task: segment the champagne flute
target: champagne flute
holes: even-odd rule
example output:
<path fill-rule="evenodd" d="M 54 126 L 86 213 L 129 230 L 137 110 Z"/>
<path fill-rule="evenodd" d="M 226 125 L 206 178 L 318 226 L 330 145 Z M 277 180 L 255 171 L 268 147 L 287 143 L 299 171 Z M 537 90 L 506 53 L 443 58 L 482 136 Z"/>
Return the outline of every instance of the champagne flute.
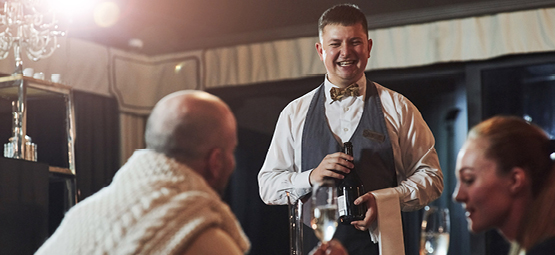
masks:
<path fill-rule="evenodd" d="M 338 212 L 337 207 L 337 189 L 333 180 L 327 179 L 321 183 L 314 185 L 312 193 L 312 205 L 311 226 L 315 233 L 315 234 L 323 244 L 331 240 L 337 227 Z"/>
<path fill-rule="evenodd" d="M 449 210 L 445 208 L 433 206 L 426 206 L 425 209 L 422 224 L 421 232 L 420 255 L 447 255 L 449 244 L 450 218 L 449 215 Z"/>

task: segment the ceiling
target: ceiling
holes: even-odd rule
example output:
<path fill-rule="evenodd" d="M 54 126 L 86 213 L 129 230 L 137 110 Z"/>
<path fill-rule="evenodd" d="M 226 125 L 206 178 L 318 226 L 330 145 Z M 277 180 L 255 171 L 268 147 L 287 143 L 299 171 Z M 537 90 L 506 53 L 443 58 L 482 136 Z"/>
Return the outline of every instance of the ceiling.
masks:
<path fill-rule="evenodd" d="M 81 14 L 73 16 L 71 23 L 62 23 L 62 29 L 67 29 L 69 37 L 75 37 L 126 50 L 148 55 L 166 54 L 184 51 L 227 46 L 248 43 L 317 35 L 317 21 L 322 12 L 341 1 L 333 0 L 109 0 L 116 3 L 120 11 L 117 21 L 113 26 L 102 28 L 94 23 L 92 8 Z M 351 0 L 350 2 L 358 5 L 368 17 L 370 28 L 374 28 L 425 22 L 442 19 L 485 14 L 518 9 L 535 8 L 539 6 L 555 5 L 555 0 L 380 0 Z M 134 38 L 140 40 L 143 46 L 130 46 L 129 41 Z M 107 0 L 93 0 L 97 4 Z"/>

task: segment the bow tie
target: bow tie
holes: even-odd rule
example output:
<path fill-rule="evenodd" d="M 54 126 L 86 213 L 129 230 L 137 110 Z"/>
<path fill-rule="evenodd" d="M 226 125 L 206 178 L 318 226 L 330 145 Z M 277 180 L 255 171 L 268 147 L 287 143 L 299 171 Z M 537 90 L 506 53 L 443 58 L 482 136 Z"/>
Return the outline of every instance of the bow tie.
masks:
<path fill-rule="evenodd" d="M 352 96 L 357 97 L 355 96 L 359 96 L 359 89 L 358 85 L 355 83 L 343 88 L 339 88 L 333 87 L 330 91 L 332 102 L 339 100 L 339 101 L 346 97 Z"/>

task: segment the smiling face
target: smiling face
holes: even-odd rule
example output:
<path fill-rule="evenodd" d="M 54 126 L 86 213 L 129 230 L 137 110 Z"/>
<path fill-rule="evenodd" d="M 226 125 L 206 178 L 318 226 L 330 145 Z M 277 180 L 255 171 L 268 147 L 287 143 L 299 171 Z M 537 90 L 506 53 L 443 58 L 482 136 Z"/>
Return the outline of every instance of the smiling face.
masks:
<path fill-rule="evenodd" d="M 460 152 L 457 159 L 456 174 L 458 182 L 453 195 L 456 201 L 462 203 L 466 210 L 470 230 L 474 232 L 479 232 L 494 228 L 502 228 L 507 223 L 511 209 L 513 197 L 511 190 L 511 179 L 508 175 L 504 176 L 499 175 L 497 171 L 497 163 L 494 161 L 485 157 L 485 153 L 487 142 L 479 139 L 469 139 L 464 145 Z"/>
<path fill-rule="evenodd" d="M 359 80 L 362 76 L 365 70 L 370 54 L 372 46 L 372 42 L 369 38 L 361 23 L 358 23 L 353 25 L 347 26 L 336 24 L 330 24 L 324 27 L 320 37 L 320 42 L 316 44 L 316 48 L 322 62 L 324 63 L 329 81 L 334 84 L 341 87 L 345 87 Z"/>

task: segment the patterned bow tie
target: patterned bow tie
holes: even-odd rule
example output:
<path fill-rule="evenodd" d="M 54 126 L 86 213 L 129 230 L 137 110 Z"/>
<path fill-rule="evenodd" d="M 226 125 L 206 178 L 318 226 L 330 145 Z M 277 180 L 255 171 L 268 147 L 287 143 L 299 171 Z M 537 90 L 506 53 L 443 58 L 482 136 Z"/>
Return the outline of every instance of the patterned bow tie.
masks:
<path fill-rule="evenodd" d="M 339 100 L 339 101 L 345 98 L 351 96 L 355 96 L 353 97 L 359 96 L 359 88 L 357 84 L 356 83 L 348 86 L 344 88 L 339 88 L 333 87 L 330 91 L 332 102 Z"/>

